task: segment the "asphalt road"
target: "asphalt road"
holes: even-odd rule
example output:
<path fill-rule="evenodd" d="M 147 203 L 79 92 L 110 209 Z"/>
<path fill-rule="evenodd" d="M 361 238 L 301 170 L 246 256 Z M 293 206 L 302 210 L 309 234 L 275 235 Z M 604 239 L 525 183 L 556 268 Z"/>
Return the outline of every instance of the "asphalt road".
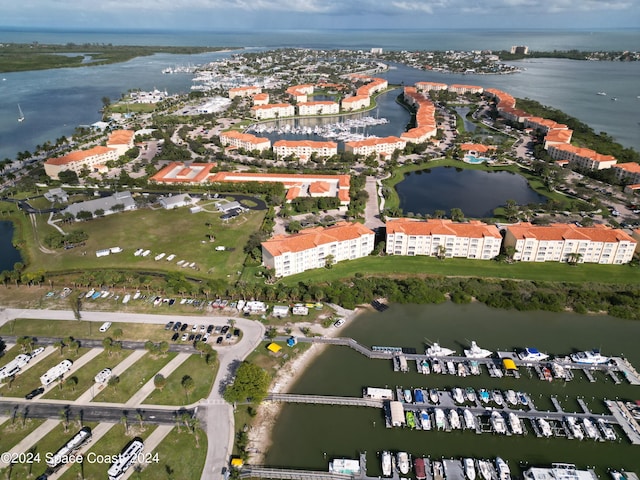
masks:
<path fill-rule="evenodd" d="M 198 353 L 197 351 L 191 343 L 185 344 L 175 344 L 169 343 L 169 351 L 181 353 Z M 83 339 L 73 339 L 78 341 L 81 347 L 90 348 L 102 348 L 103 344 L 101 340 Z M 123 349 L 132 350 L 145 350 L 145 342 L 121 341 L 122 347 Z M 34 337 L 37 344 L 41 346 L 53 346 L 55 342 L 59 341 L 61 337 Z M 2 339 L 7 343 L 16 343 L 18 338 L 17 336 L 2 336 Z"/>

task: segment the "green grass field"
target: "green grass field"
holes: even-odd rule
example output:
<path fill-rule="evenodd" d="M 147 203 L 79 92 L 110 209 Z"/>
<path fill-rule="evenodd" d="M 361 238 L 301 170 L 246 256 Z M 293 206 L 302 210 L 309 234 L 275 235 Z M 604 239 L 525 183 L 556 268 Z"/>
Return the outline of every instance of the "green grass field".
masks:
<path fill-rule="evenodd" d="M 58 349 L 36 364 L 17 376 L 10 388 L 8 384 L 3 389 L 4 396 L 23 397 L 28 393 L 41 386 L 40 378 L 45 372 L 65 359 L 69 359 L 75 361 L 91 349 L 85 348 L 79 348 L 77 352 L 64 348 L 61 356 L 59 348 Z M 48 389 L 64 389 L 64 386 L 55 381 Z"/>
<path fill-rule="evenodd" d="M 87 321 L 59 320 L 16 319 L 5 324 L 0 327 L 0 334 L 8 335 L 63 338 L 70 336 L 77 339 L 86 339 L 101 340 L 112 336 L 114 331 L 119 328 L 124 333 L 120 340 L 143 341 L 150 340 L 156 342 L 169 339 L 168 333 L 164 329 L 164 325 L 129 323 L 114 323 L 110 330 L 104 333 L 99 332 L 100 323 Z M 5 357 L 1 357 L 3 362 Z"/>
<path fill-rule="evenodd" d="M 122 423 L 114 425 L 104 436 L 94 443 L 87 453 L 93 452 L 96 458 L 102 455 L 109 455 L 114 456 L 120 453 L 126 444 L 135 437 L 146 438 L 155 430 L 156 426 L 149 424 L 145 424 L 141 430 L 135 418 L 129 418 L 128 431 L 126 431 Z M 84 462 L 83 466 L 84 480 L 103 480 L 108 478 L 107 472 L 111 465 L 110 463 L 91 462 Z M 75 480 L 80 477 L 80 464 L 74 464 L 59 478 L 62 480 Z"/>
<path fill-rule="evenodd" d="M 24 419 L 18 416 L 14 420 L 10 419 L 0 425 L 0 450 L 3 452 L 7 452 L 42 424 L 46 420 L 42 419 L 28 418 Z M 13 409 L 8 404 L 1 408 L 3 408 L 2 415 L 10 417 L 13 413 Z"/>
<path fill-rule="evenodd" d="M 95 396 L 94 401 L 100 402 L 124 403 L 130 398 L 149 380 L 170 361 L 177 355 L 174 351 L 162 356 L 155 357 L 149 354 L 145 355 L 125 371 L 119 378 L 119 383 L 115 386 L 106 386 L 100 393 Z"/>
<path fill-rule="evenodd" d="M 188 209 L 158 210 L 143 209 L 113 215 L 84 222 L 62 225 L 64 231 L 83 230 L 90 236 L 85 246 L 67 250 L 57 250 L 52 254 L 42 253 L 35 242 L 33 234 L 24 235 L 30 258 L 29 269 L 51 272 L 99 269 L 132 269 L 138 271 L 179 271 L 188 276 L 226 277 L 227 273 L 240 271 L 245 257 L 243 247 L 251 233 L 258 230 L 265 212 L 250 211 L 226 223 L 221 222 L 219 213 L 200 212 L 192 215 Z M 47 224 L 45 216 L 39 215 L 38 220 L 38 235 L 41 241 L 56 230 Z M 124 252 L 98 258 L 95 254 L 96 250 L 120 246 Z M 177 255 L 171 262 L 164 259 L 155 262 L 154 257 L 160 253 Z M 149 249 L 152 253 L 146 257 L 132 255 L 137 248 Z M 180 260 L 196 264 L 196 269 L 180 267 L 176 264 Z M 229 247 L 224 251 L 215 251 L 216 246 Z M 214 242 L 209 241 L 208 234 L 216 237 Z"/>
<path fill-rule="evenodd" d="M 47 399 L 64 400 L 75 400 L 86 391 L 94 385 L 94 378 L 96 374 L 105 368 L 109 368 L 113 369 L 116 365 L 128 357 L 134 350 L 121 350 L 109 356 L 107 352 L 103 352 L 87 364 L 71 375 L 69 378 L 75 377 L 77 380 L 77 384 L 73 385 L 71 383 L 63 385 L 63 389 L 53 388 L 42 397 Z"/>
<path fill-rule="evenodd" d="M 162 391 L 157 389 L 146 398 L 144 403 L 148 404 L 171 405 L 186 405 L 207 397 L 209 394 L 218 369 L 217 362 L 215 366 L 206 365 L 205 359 L 198 354 L 194 354 L 178 367 L 172 374 L 167 377 L 167 383 Z M 194 391 L 190 394 L 188 400 L 184 390 L 181 384 L 182 380 L 186 374 L 193 378 L 195 385 Z"/>
<path fill-rule="evenodd" d="M 640 284 L 638 269 L 627 265 L 610 265 L 582 264 L 571 266 L 565 263 L 551 262 L 542 263 L 526 262 L 507 264 L 489 260 L 448 259 L 442 260 L 432 257 L 387 256 L 383 257 L 369 257 L 336 264 L 332 269 L 317 269 L 288 277 L 280 281 L 288 285 L 294 285 L 301 281 L 313 283 L 332 281 L 351 277 L 359 272 L 368 275 L 389 275 L 392 271 L 393 275 L 429 275 L 494 278 L 558 282 L 590 282 L 632 284 Z"/>
<path fill-rule="evenodd" d="M 18 345 L 14 345 L 12 348 L 5 350 L 5 351 L 2 357 L 0 357 L 0 367 L 4 366 L 14 359 L 18 354 L 22 353 L 21 349 Z"/>
<path fill-rule="evenodd" d="M 206 432 L 198 428 L 198 442 L 194 434 L 182 427 L 180 431 L 175 428 L 162 441 L 154 451 L 158 454 L 158 463 L 151 463 L 140 473 L 139 478 L 143 480 L 176 479 L 197 479 L 201 477 L 206 458 L 207 446 Z"/>

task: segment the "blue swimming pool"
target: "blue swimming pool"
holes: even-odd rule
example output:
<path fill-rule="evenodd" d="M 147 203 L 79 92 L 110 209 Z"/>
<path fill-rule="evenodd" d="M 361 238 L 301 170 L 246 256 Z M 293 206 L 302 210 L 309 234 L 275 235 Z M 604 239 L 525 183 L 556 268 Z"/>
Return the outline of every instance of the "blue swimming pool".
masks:
<path fill-rule="evenodd" d="M 466 163 L 473 164 L 480 164 L 489 160 L 489 159 L 482 157 L 474 157 L 476 156 L 470 154 L 466 154 L 463 161 Z"/>

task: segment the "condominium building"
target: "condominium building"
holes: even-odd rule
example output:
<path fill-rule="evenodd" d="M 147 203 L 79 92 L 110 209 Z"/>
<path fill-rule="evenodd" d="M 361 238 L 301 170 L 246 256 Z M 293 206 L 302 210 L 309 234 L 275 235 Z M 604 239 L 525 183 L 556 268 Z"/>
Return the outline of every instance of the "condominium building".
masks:
<path fill-rule="evenodd" d="M 230 99 L 237 97 L 248 97 L 252 96 L 256 94 L 260 94 L 262 91 L 261 87 L 257 86 L 242 86 L 240 87 L 230 88 L 228 94 Z"/>
<path fill-rule="evenodd" d="M 253 104 L 256 106 L 265 105 L 269 104 L 269 101 L 270 97 L 268 93 L 261 93 L 253 95 L 252 100 L 253 98 Z"/>
<path fill-rule="evenodd" d="M 448 89 L 448 85 L 444 83 L 421 81 L 423 82 L 417 82 L 415 85 L 418 91 L 445 91 Z"/>
<path fill-rule="evenodd" d="M 278 104 L 254 105 L 251 109 L 253 116 L 258 119 L 273 119 L 277 118 L 290 117 L 295 115 L 295 109 L 294 105 L 281 103 Z"/>
<path fill-rule="evenodd" d="M 310 159 L 313 154 L 315 154 L 320 157 L 330 157 L 337 154 L 337 143 L 328 141 L 314 141 L 304 140 L 300 141 L 280 140 L 275 142 L 273 146 L 274 152 L 277 158 L 282 158 L 291 155 L 305 162 Z"/>
<path fill-rule="evenodd" d="M 222 145 L 235 147 L 244 149 L 248 151 L 255 151 L 253 150 L 261 151 L 271 149 L 271 141 L 267 138 L 257 137 L 253 135 L 239 132 L 240 131 L 231 130 L 230 131 L 222 132 L 219 137 Z"/>
<path fill-rule="evenodd" d="M 304 230 L 296 234 L 288 235 L 277 235 L 262 243 L 263 265 L 273 270 L 276 277 L 284 277 L 312 269 L 325 267 L 328 262 L 335 263 L 346 260 L 351 260 L 368 256 L 374 249 L 374 232 L 360 223 L 341 222 L 333 226 L 324 228 L 320 227 Z"/>
<path fill-rule="evenodd" d="M 367 95 L 354 95 L 356 96 L 347 97 L 341 100 L 341 109 L 344 111 L 352 111 L 367 107 L 370 105 L 370 97 Z"/>
<path fill-rule="evenodd" d="M 216 166 L 216 163 L 192 163 L 188 165 L 182 162 L 172 162 L 160 170 L 149 179 L 150 182 L 170 184 L 176 184 L 180 183 L 189 184 L 199 184 L 204 182 L 209 177 L 211 169 Z"/>
<path fill-rule="evenodd" d="M 474 259 L 492 259 L 500 253 L 502 238 L 496 226 L 477 221 L 472 221 L 467 223 L 455 222 L 445 219 L 417 220 L 413 219 L 401 218 L 387 221 L 386 253 L 390 255 L 406 255 L 410 256 L 419 255 L 449 257 L 458 257 Z"/>
<path fill-rule="evenodd" d="M 422 143 L 433 137 L 437 134 L 437 124 L 435 118 L 435 105 L 421 93 L 419 93 L 416 87 L 408 86 L 404 88 L 403 96 L 405 101 L 416 109 L 416 127 L 409 130 L 401 134 L 401 139 L 409 143 Z"/>
<path fill-rule="evenodd" d="M 640 164 L 633 162 L 629 162 L 627 163 L 623 163 L 617 164 L 612 167 L 615 173 L 618 180 L 627 184 L 636 184 L 640 183 Z"/>
<path fill-rule="evenodd" d="M 458 94 L 483 94 L 483 87 L 479 86 L 452 84 L 454 85 L 449 85 L 448 90 L 451 92 Z"/>
<path fill-rule="evenodd" d="M 310 102 L 303 102 L 297 104 L 298 112 L 299 115 L 308 115 L 331 114 L 335 114 L 339 113 L 340 106 L 337 102 L 329 101 L 314 101 Z"/>
<path fill-rule="evenodd" d="M 129 150 L 134 147 L 135 132 L 131 130 L 114 130 L 109 136 L 107 140 L 106 146 L 109 148 L 114 148 L 116 151 L 116 156 L 119 157 L 124 154 Z"/>
<path fill-rule="evenodd" d="M 590 149 L 578 147 L 566 144 L 549 145 L 548 152 L 551 157 L 556 160 L 568 160 L 573 167 L 588 170 L 600 170 L 610 168 L 617 163 L 616 158 L 610 155 L 606 155 L 600 154 Z"/>
<path fill-rule="evenodd" d="M 406 146 L 406 140 L 393 136 L 382 138 L 370 138 L 365 140 L 345 142 L 345 151 L 358 155 L 368 156 L 370 154 L 374 153 L 381 156 L 391 155 L 396 150 L 403 150 Z"/>
<path fill-rule="evenodd" d="M 71 152 L 61 157 L 47 159 L 44 163 L 45 172 L 51 179 L 58 180 L 60 172 L 68 170 L 74 171 L 76 174 L 80 174 L 86 167 L 90 172 L 101 171 L 107 171 L 106 163 L 110 161 L 116 161 L 119 157 L 116 149 L 103 146 L 96 146 L 86 150 L 80 150 Z"/>
<path fill-rule="evenodd" d="M 515 247 L 514 259 L 522 261 L 535 262 L 553 261 L 558 262 L 578 262 L 606 264 L 622 264 L 627 263 L 632 259 L 637 243 L 633 238 L 622 230 L 612 228 L 602 225 L 596 225 L 592 227 L 579 227 L 573 224 L 554 224 L 546 226 L 539 226 L 528 223 L 520 223 L 507 227 L 504 242 L 505 247 Z"/>

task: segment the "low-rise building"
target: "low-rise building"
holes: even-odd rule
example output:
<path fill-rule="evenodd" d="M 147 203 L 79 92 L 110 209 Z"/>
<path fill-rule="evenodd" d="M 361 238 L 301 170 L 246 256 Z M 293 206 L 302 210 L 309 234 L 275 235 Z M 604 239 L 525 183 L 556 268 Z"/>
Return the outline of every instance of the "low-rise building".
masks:
<path fill-rule="evenodd" d="M 253 150 L 262 151 L 267 150 L 272 147 L 269 138 L 258 137 L 251 134 L 242 133 L 235 130 L 230 130 L 225 132 L 220 133 L 219 137 L 222 145 L 227 146 L 231 146 L 249 151 L 255 151 Z"/>
<path fill-rule="evenodd" d="M 168 210 L 187 206 L 191 206 L 198 202 L 198 199 L 190 196 L 191 195 L 184 193 L 186 194 L 181 194 L 171 195 L 163 197 L 159 200 L 160 205 L 165 209 Z"/>
<path fill-rule="evenodd" d="M 554 224 L 546 226 L 533 225 L 529 223 L 519 223 L 507 227 L 504 242 L 505 247 L 513 247 L 515 251 L 513 258 L 520 261 L 541 262 L 550 261 L 563 262 L 611 264 L 621 264 L 628 263 L 632 258 L 638 242 L 621 229 L 615 229 L 602 225 L 596 225 L 592 227 L 579 227 L 573 224 Z"/>
<path fill-rule="evenodd" d="M 253 95 L 253 104 L 256 105 L 266 105 L 269 103 L 270 97 L 268 93 L 260 93 Z"/>
<path fill-rule="evenodd" d="M 129 150 L 134 147 L 135 132 L 131 130 L 114 130 L 109 136 L 107 140 L 106 145 L 108 148 L 112 148 L 116 150 L 116 156 L 119 157 L 125 154 Z"/>
<path fill-rule="evenodd" d="M 616 175 L 616 178 L 621 182 L 628 184 L 636 184 L 640 183 L 640 164 L 633 162 L 629 162 L 617 164 L 612 166 Z"/>
<path fill-rule="evenodd" d="M 613 167 L 617 162 L 616 158 L 611 155 L 600 154 L 591 149 L 578 147 L 567 144 L 549 145 L 548 152 L 551 157 L 556 160 L 569 160 L 571 168 L 577 168 L 587 170 L 600 170 Z"/>
<path fill-rule="evenodd" d="M 339 113 L 340 106 L 337 102 L 329 101 L 312 101 L 310 102 L 303 102 L 297 104 L 298 112 L 299 115 L 316 115 L 335 114 Z"/>
<path fill-rule="evenodd" d="M 117 149 L 103 146 L 96 146 L 89 149 L 74 151 L 60 157 L 47 159 L 44 163 L 45 172 L 51 179 L 58 180 L 60 172 L 70 170 L 79 175 L 85 168 L 92 172 L 100 171 L 106 169 L 105 164 L 110 161 L 116 161 L 118 158 Z"/>
<path fill-rule="evenodd" d="M 341 109 L 344 111 L 353 111 L 368 107 L 371 101 L 369 95 L 355 95 L 349 97 L 343 98 L 341 102 Z"/>
<path fill-rule="evenodd" d="M 313 154 L 322 157 L 330 157 L 337 154 L 337 143 L 328 141 L 317 141 L 303 140 L 299 141 L 285 140 L 279 140 L 274 143 L 273 147 L 276 158 L 282 158 L 291 155 L 305 162 L 309 160 Z"/>
<path fill-rule="evenodd" d="M 345 142 L 345 151 L 358 155 L 367 156 L 374 153 L 380 156 L 384 156 L 391 155 L 396 150 L 403 150 L 406 146 L 406 140 L 393 136 L 382 138 L 372 138 L 356 141 Z"/>
<path fill-rule="evenodd" d="M 374 232 L 359 223 L 341 222 L 333 226 L 324 228 L 320 227 L 304 230 L 296 234 L 288 235 L 277 235 L 262 243 L 263 265 L 273 270 L 276 277 L 284 277 L 312 269 L 326 267 L 328 262 L 335 263 L 346 260 L 351 260 L 368 256 L 374 249 Z"/>
<path fill-rule="evenodd" d="M 240 87 L 230 88 L 228 93 L 230 99 L 237 97 L 250 97 L 257 94 L 260 94 L 262 91 L 261 87 L 257 86 L 242 86 Z"/>
<path fill-rule="evenodd" d="M 421 255 L 443 257 L 457 257 L 488 260 L 497 256 L 500 252 L 502 238 L 496 226 L 477 221 L 462 223 L 444 219 L 417 220 L 404 218 L 388 220 L 386 224 L 387 231 L 386 244 L 386 252 L 390 255 Z"/>
<path fill-rule="evenodd" d="M 252 115 L 257 119 L 271 119 L 295 116 L 295 107 L 290 104 L 280 103 L 278 104 L 255 105 L 251 107 Z"/>
<path fill-rule="evenodd" d="M 160 170 L 149 179 L 151 182 L 173 184 L 177 183 L 196 184 L 204 182 L 210 174 L 211 169 L 217 165 L 214 163 L 194 163 L 188 164 L 181 162 L 173 162 Z"/>
<path fill-rule="evenodd" d="M 80 211 L 86 211 L 96 215 L 96 212 L 102 211 L 102 215 L 106 216 L 121 211 L 128 211 L 136 209 L 136 203 L 129 191 L 118 192 L 110 196 L 103 197 L 82 202 L 75 203 L 68 206 L 64 209 L 63 213 L 69 213 L 76 217 Z"/>

